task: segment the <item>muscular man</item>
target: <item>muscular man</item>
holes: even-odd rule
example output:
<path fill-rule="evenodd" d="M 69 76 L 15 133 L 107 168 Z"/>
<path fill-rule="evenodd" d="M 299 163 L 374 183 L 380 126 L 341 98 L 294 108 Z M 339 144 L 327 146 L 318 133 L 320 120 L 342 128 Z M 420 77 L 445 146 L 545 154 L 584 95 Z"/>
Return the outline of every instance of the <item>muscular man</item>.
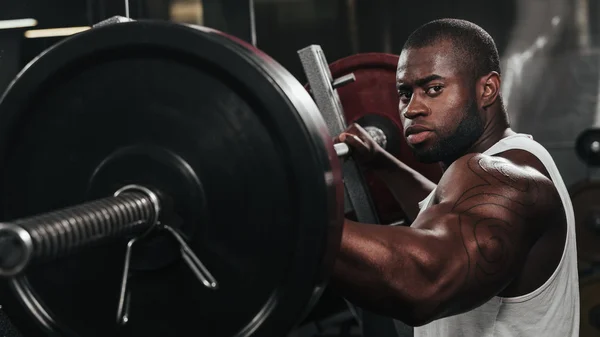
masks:
<path fill-rule="evenodd" d="M 332 283 L 347 299 L 368 310 L 395 318 L 415 327 L 415 336 L 446 337 L 538 336 L 577 337 L 579 329 L 579 304 L 574 215 L 566 187 L 549 153 L 530 136 L 512 132 L 500 93 L 501 77 L 498 54 L 494 41 L 481 27 L 462 20 L 445 19 L 431 22 L 417 29 L 408 39 L 401 53 L 397 70 L 399 109 L 407 142 L 421 162 L 441 162 L 445 172 L 437 186 L 396 159 L 380 147 L 356 124 L 337 138 L 351 146 L 356 159 L 380 175 L 413 221 L 410 227 L 377 226 L 345 221 L 341 251 L 336 262 Z"/>

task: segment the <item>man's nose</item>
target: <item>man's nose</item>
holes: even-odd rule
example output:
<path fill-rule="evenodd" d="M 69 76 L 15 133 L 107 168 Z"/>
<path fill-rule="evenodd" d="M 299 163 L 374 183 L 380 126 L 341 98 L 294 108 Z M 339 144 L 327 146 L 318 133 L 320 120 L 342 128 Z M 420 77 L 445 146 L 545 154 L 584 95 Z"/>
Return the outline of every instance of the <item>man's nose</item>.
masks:
<path fill-rule="evenodd" d="M 429 115 L 429 109 L 426 105 L 422 103 L 422 101 L 413 95 L 408 105 L 403 113 L 401 111 L 401 115 L 408 119 L 414 119 L 421 116 L 425 116 Z"/>

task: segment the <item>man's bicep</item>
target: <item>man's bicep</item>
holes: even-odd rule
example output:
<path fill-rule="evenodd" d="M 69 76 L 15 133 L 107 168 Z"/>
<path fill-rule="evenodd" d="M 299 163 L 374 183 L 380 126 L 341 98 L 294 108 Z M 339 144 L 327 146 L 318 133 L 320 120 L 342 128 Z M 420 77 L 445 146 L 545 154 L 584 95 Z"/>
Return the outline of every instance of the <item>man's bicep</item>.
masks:
<path fill-rule="evenodd" d="M 430 232 L 428 260 L 436 261 L 435 265 L 436 284 L 430 295 L 437 306 L 434 316 L 438 318 L 458 314 L 472 309 L 484 303 L 501 292 L 515 277 L 523 265 L 530 247 L 525 228 L 525 220 L 516 216 L 504 207 L 493 203 L 484 202 L 465 211 L 452 210 L 452 205 L 444 203 L 430 207 L 420 214 L 413 227 Z"/>
<path fill-rule="evenodd" d="M 465 252 L 464 269 L 464 280 L 461 286 L 466 295 L 465 299 L 471 303 L 462 303 L 468 306 L 480 304 L 497 295 L 514 279 L 526 259 L 530 244 L 527 238 L 526 221 L 503 205 L 491 203 L 483 203 L 464 212 L 458 212 L 455 217 L 458 234 L 460 238 L 461 245 Z"/>
<path fill-rule="evenodd" d="M 442 315 L 456 314 L 478 306 L 498 294 L 516 277 L 524 263 L 536 233 L 529 222 L 534 217 L 538 207 L 537 202 L 540 191 L 538 176 L 530 175 L 525 171 L 514 168 L 502 161 L 479 156 L 472 156 L 461 163 L 460 172 L 447 172 L 453 180 L 440 183 L 439 204 L 423 212 L 420 223 L 416 227 L 435 229 L 443 237 L 445 249 L 452 250 L 445 255 L 454 259 L 445 264 L 446 273 L 452 274 L 451 280 L 442 285 L 445 290 L 440 296 L 446 303 Z M 444 221 L 435 221 L 436 218 Z"/>

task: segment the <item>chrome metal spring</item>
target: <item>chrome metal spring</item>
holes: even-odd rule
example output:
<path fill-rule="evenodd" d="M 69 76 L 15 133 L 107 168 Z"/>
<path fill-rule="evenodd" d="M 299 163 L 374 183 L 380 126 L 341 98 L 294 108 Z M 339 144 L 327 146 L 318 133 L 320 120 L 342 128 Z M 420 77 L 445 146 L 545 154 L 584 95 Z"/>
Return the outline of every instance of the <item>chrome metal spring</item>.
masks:
<path fill-rule="evenodd" d="M 53 259 L 68 254 L 76 249 L 116 237 L 121 237 L 131 234 L 141 233 L 148 229 L 152 224 L 150 220 L 155 217 L 153 204 L 148 195 L 138 192 L 127 192 L 115 197 L 111 197 L 48 213 L 14 221 L 13 224 L 24 229 L 30 234 L 33 246 L 32 259 L 37 260 Z"/>
<path fill-rule="evenodd" d="M 31 262 L 54 259 L 72 252 L 85 246 L 91 246 L 104 241 L 129 235 L 141 234 L 158 224 L 160 205 L 158 195 L 149 189 L 138 185 L 128 185 L 115 192 L 113 197 L 101 199 L 59 210 L 7 222 L 0 222 L 0 277 L 13 277 L 22 272 Z"/>

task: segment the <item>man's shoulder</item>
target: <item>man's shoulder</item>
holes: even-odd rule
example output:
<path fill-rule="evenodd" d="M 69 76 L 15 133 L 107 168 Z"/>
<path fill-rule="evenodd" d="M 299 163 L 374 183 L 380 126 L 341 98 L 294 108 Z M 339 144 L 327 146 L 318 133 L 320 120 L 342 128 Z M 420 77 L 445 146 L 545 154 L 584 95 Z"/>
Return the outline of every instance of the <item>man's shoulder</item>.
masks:
<path fill-rule="evenodd" d="M 442 177 L 438 186 L 439 194 L 436 199 L 440 201 L 447 200 L 453 200 L 457 202 L 468 199 L 478 199 L 493 202 L 503 201 L 501 203 L 520 205 L 528 205 L 530 209 L 522 209 L 528 213 L 546 212 L 549 208 L 556 207 L 560 199 L 553 183 L 545 173 L 543 166 L 532 154 L 523 153 L 527 151 L 516 150 L 518 151 L 504 155 L 489 155 L 481 153 L 466 154 L 450 165 Z"/>
<path fill-rule="evenodd" d="M 552 184 L 545 167 L 533 154 L 523 150 L 511 150 L 498 154 L 490 155 L 482 153 L 473 153 L 467 154 L 459 158 L 450 165 L 441 179 L 448 179 L 454 182 L 458 179 L 477 177 L 486 181 L 491 178 L 509 184 L 519 182 L 535 182 L 541 184 Z"/>

